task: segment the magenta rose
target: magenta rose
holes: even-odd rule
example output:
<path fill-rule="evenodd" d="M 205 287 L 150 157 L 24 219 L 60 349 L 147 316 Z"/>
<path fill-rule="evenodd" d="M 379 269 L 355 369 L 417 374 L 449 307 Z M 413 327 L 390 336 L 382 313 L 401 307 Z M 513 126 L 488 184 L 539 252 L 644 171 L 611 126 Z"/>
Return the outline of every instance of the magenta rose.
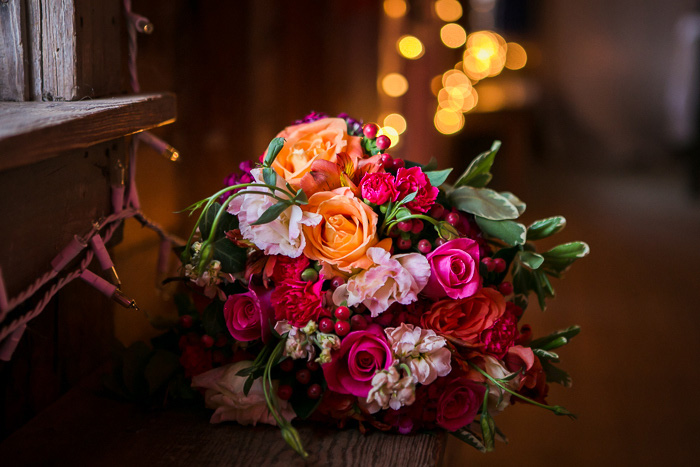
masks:
<path fill-rule="evenodd" d="M 342 340 L 341 348 L 331 353 L 332 361 L 321 366 L 329 389 L 342 394 L 350 394 L 360 397 L 366 397 L 372 387 L 371 381 L 376 371 L 390 368 L 393 363 L 392 352 L 386 340 L 385 334 L 379 325 L 371 325 L 365 330 L 351 332 Z"/>
<path fill-rule="evenodd" d="M 397 201 L 398 193 L 394 186 L 395 181 L 393 176 L 388 173 L 369 173 L 364 176 L 360 183 L 361 196 L 368 201 L 377 205 L 381 205 L 389 201 Z"/>
<path fill-rule="evenodd" d="M 431 267 L 431 276 L 422 293 L 430 298 L 437 299 L 447 296 L 452 299 L 460 299 L 472 296 L 481 288 L 481 277 L 479 273 L 479 246 L 477 242 L 468 238 L 459 238 L 448 241 L 428 254 L 427 258 Z"/>
<path fill-rule="evenodd" d="M 319 315 L 323 311 L 322 302 L 322 293 L 323 278 L 315 283 L 304 281 L 290 279 L 276 285 L 271 297 L 273 307 L 276 321 L 287 320 L 292 325 L 300 328 L 305 326 L 311 320 L 318 321 Z"/>
<path fill-rule="evenodd" d="M 417 193 L 415 198 L 405 206 L 413 212 L 420 212 L 425 213 L 432 207 L 437 197 L 439 192 L 438 188 L 432 186 L 427 176 L 422 172 L 421 168 L 416 166 L 408 169 L 403 168 L 399 168 L 397 172 L 395 186 L 399 193 L 398 199 L 402 199 L 407 195 L 411 193 Z"/>
<path fill-rule="evenodd" d="M 224 316 L 227 327 L 231 335 L 238 341 L 251 341 L 261 338 L 266 342 L 271 333 L 269 321 L 272 319 L 273 311 L 269 303 L 269 292 L 265 292 L 265 289 L 259 290 L 257 294 L 252 287 L 249 291 L 245 293 L 230 295 L 224 305 Z"/>
<path fill-rule="evenodd" d="M 437 413 L 436 420 L 438 425 L 449 431 L 455 431 L 471 423 L 477 415 L 478 411 L 482 404 L 485 393 L 485 386 L 479 383 L 473 381 L 465 377 L 459 377 L 447 384 L 439 398 L 437 406 Z"/>

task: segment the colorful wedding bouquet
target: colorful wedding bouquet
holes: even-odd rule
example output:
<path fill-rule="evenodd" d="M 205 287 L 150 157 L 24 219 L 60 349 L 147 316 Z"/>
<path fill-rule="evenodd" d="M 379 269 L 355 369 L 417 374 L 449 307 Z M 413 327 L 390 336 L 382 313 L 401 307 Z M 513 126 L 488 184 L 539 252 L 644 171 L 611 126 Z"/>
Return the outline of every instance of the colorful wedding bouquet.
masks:
<path fill-rule="evenodd" d="M 569 375 L 554 365 L 560 359 L 554 351 L 579 332 L 576 326 L 535 339 L 529 326 L 520 323 L 532 292 L 544 310 L 546 298 L 555 296 L 548 276 L 559 277 L 575 260 L 588 254 L 588 246 L 581 242 L 566 243 L 539 254 L 532 242 L 560 231 L 566 225 L 563 217 L 544 218 L 527 227 L 516 221 L 526 207 L 514 194 L 486 189 L 499 143 L 474 159 L 453 184 L 446 183 L 452 169 L 438 170 L 434 161 L 423 166 L 388 155 L 389 141 L 372 122 L 364 125 L 344 114 L 334 119 L 314 112 L 273 139 L 258 163 L 245 162 L 227 180 L 225 189 L 187 208 L 201 214 L 181 258 L 190 293 L 178 297 L 180 362 L 193 387 L 204 395 L 206 406 L 215 410 L 211 422 L 232 420 L 243 424 L 270 423 L 279 427 L 285 440 L 301 455 L 307 455 L 290 420 L 295 418 L 334 422 L 341 427 L 352 421 L 364 431 L 368 426 L 405 433 L 441 427 L 480 450 L 488 451 L 501 436 L 493 417 L 516 401 L 533 404 L 561 415 L 574 416 L 563 407 L 546 405 L 548 381 L 570 386 Z"/>

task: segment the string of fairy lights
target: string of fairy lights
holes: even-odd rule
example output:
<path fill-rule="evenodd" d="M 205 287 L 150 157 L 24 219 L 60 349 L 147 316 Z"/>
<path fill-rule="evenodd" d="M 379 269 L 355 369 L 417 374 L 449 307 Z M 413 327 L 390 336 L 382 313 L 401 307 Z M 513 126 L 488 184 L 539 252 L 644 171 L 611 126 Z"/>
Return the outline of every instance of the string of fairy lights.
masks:
<path fill-rule="evenodd" d="M 463 129 L 465 124 L 465 114 L 472 112 L 487 112 L 499 110 L 505 106 L 508 98 L 518 92 L 507 93 L 503 83 L 491 83 L 488 79 L 498 76 L 504 69 L 519 70 L 526 66 L 528 57 L 524 47 L 515 41 L 507 42 L 501 35 L 494 31 L 496 0 L 468 0 L 468 16 L 471 32 L 467 31 L 459 22 L 465 13 L 461 2 L 457 0 L 436 0 L 431 2 L 431 14 L 439 27 L 423 28 L 420 34 L 404 34 L 396 39 L 396 53 L 404 60 L 419 60 L 428 53 L 425 43 L 435 43 L 434 37 L 425 37 L 426 31 L 439 36 L 439 43 L 448 49 L 461 51 L 461 59 L 452 67 L 433 77 L 430 83 L 410 83 L 400 69 L 387 71 L 379 76 L 378 85 L 380 93 L 391 98 L 399 99 L 406 94 L 410 85 L 428 85 L 437 100 L 433 120 L 436 131 L 445 135 L 452 135 Z M 393 147 L 399 143 L 401 134 L 407 129 L 406 118 L 397 111 L 389 111 L 380 116 L 380 133 L 389 136 Z M 403 21 L 409 11 L 409 3 L 405 0 L 384 0 L 383 5 L 384 13 L 389 20 Z M 522 89 L 514 89 L 522 94 Z"/>

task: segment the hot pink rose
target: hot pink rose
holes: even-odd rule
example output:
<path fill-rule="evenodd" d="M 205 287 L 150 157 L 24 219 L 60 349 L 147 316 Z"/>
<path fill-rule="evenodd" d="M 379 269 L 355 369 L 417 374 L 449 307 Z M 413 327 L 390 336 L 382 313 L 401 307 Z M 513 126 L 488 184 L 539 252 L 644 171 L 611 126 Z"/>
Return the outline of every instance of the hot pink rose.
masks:
<path fill-rule="evenodd" d="M 273 312 L 269 303 L 269 292 L 266 293 L 264 289 L 257 291 L 262 292 L 261 297 L 251 288 L 248 292 L 238 294 L 230 295 L 224 305 L 224 316 L 228 330 L 233 337 L 239 341 L 251 341 L 261 338 L 266 342 L 271 333 L 269 322 L 272 318 Z"/>
<path fill-rule="evenodd" d="M 399 193 L 399 199 L 403 199 L 406 195 L 416 192 L 416 197 L 410 202 L 406 204 L 407 208 L 414 212 L 427 212 L 435 202 L 439 192 L 438 188 L 432 186 L 427 176 L 422 172 L 421 168 L 416 166 L 408 169 L 402 168 L 398 169 L 396 177 L 396 188 Z"/>
<path fill-rule="evenodd" d="M 453 299 L 460 299 L 472 296 L 481 288 L 481 277 L 479 273 L 479 246 L 477 242 L 468 238 L 459 238 L 448 241 L 426 255 L 431 267 L 431 276 L 422 293 L 431 298 L 438 299 L 447 296 Z"/>
<path fill-rule="evenodd" d="M 361 196 L 368 201 L 377 205 L 381 205 L 389 201 L 397 201 L 398 193 L 394 186 L 395 181 L 393 176 L 388 173 L 370 173 L 364 176 L 360 184 Z"/>
<path fill-rule="evenodd" d="M 393 363 L 392 352 L 387 342 L 386 337 L 381 327 L 377 325 L 370 325 L 366 330 L 350 332 L 342 341 L 341 348 L 331 353 L 332 361 L 321 366 L 329 389 L 342 394 L 350 394 L 360 397 L 366 397 L 372 387 L 371 381 L 376 371 L 390 368 Z"/>
<path fill-rule="evenodd" d="M 289 280 L 276 285 L 275 289 L 272 293 L 271 300 L 275 310 L 275 319 L 279 321 L 284 319 L 288 320 L 291 325 L 302 328 L 311 320 L 317 321 L 320 314 L 323 310 L 321 300 L 323 280 L 321 279 L 315 283 L 298 280 Z"/>
<path fill-rule="evenodd" d="M 478 411 L 482 404 L 485 392 L 485 386 L 475 382 L 465 377 L 459 377 L 450 382 L 445 388 L 438 401 L 437 410 L 437 424 L 449 431 L 455 431 L 471 423 L 477 415 Z"/>

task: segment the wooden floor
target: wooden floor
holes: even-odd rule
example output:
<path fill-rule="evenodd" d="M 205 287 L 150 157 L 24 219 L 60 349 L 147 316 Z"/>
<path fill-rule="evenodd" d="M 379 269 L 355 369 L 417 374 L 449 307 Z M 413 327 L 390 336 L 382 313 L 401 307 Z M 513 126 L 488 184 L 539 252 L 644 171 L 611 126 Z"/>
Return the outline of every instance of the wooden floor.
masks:
<path fill-rule="evenodd" d="M 687 198 L 684 176 L 664 170 L 643 174 L 597 175 L 554 170 L 529 176 L 530 185 L 515 193 L 528 203 L 527 220 L 558 214 L 566 215 L 568 227 L 555 238 L 562 241 L 585 240 L 591 245 L 592 255 L 574 265 L 566 278 L 554 284 L 558 296 L 544 314 L 535 307 L 526 312 L 526 321 L 533 324 L 533 331 L 545 333 L 575 323 L 581 325 L 584 331 L 559 353 L 574 382 L 571 390 L 552 386 L 549 399 L 575 412 L 580 418 L 575 422 L 532 407 L 517 405 L 496 418 L 496 423 L 509 437 L 510 445 L 497 445 L 496 452 L 482 456 L 449 436 L 445 465 L 520 466 L 696 465 L 700 449 L 700 372 L 697 365 L 700 324 L 700 204 Z"/>

